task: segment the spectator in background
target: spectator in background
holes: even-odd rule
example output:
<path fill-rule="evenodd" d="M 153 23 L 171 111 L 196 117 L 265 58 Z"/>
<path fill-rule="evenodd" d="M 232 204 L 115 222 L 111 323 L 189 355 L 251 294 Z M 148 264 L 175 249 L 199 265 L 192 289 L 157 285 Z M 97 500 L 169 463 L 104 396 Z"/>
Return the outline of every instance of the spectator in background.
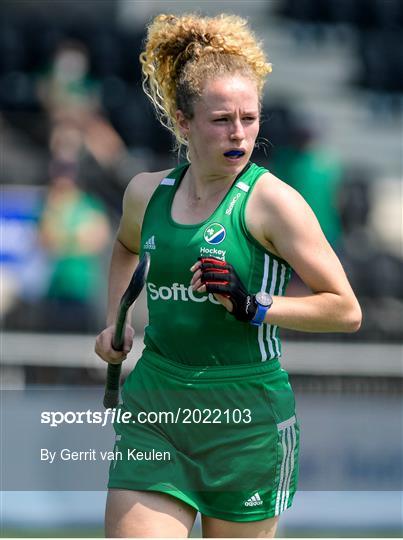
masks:
<path fill-rule="evenodd" d="M 42 104 L 50 119 L 53 138 L 57 137 L 57 127 L 60 126 L 78 130 L 81 134 L 80 144 L 88 151 L 101 166 L 108 167 L 124 155 L 125 149 L 123 141 L 105 117 L 101 109 L 99 90 L 99 84 L 89 76 L 89 58 L 87 50 L 82 43 L 74 41 L 61 42 L 57 50 L 48 74 L 38 82 L 38 91 Z"/>
<path fill-rule="evenodd" d="M 99 90 L 97 82 L 90 75 L 90 61 L 88 51 L 84 44 L 79 41 L 67 40 L 60 43 L 56 50 L 49 68 L 38 80 L 38 95 L 43 107 L 53 121 L 58 119 L 65 118 L 79 117 L 81 113 L 90 114 L 99 108 Z"/>
<path fill-rule="evenodd" d="M 51 164 L 51 181 L 40 225 L 40 233 L 41 239 L 52 260 L 53 266 L 46 298 L 47 329 L 57 331 L 87 332 L 96 328 L 94 305 L 95 295 L 100 289 L 100 277 L 102 273 L 101 256 L 110 239 L 110 230 L 109 221 L 100 202 L 80 189 L 76 181 L 76 167 L 74 163 L 56 161 Z"/>
<path fill-rule="evenodd" d="M 145 166 L 143 159 L 131 155 L 123 139 L 106 116 L 102 106 L 101 83 L 92 77 L 90 68 L 91 60 L 88 50 L 82 42 L 75 40 L 64 40 L 57 47 L 50 66 L 45 74 L 38 79 L 37 90 L 39 98 L 48 118 L 50 133 L 50 146 L 53 159 L 56 153 L 62 155 L 62 160 L 74 161 L 78 162 L 80 179 L 85 181 L 86 188 L 107 202 L 113 211 L 120 212 L 120 203 L 123 191 L 127 184 L 128 171 L 138 170 Z"/>
<path fill-rule="evenodd" d="M 340 219 L 338 209 L 338 193 L 342 178 L 342 172 L 340 163 L 334 157 L 324 150 L 317 147 L 314 140 L 314 134 L 308 127 L 301 125 L 296 125 L 291 132 L 290 142 L 288 146 L 279 147 L 274 150 L 270 168 L 273 173 L 284 180 L 301 194 L 311 207 L 317 218 L 327 239 L 334 248 L 338 248 L 341 231 Z"/>

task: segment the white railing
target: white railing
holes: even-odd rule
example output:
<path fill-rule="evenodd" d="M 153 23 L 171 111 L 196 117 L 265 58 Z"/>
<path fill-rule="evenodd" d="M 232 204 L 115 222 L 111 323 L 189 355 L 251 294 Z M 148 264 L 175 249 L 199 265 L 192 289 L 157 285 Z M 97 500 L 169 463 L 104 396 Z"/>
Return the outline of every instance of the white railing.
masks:
<path fill-rule="evenodd" d="M 283 354 L 282 363 L 283 367 L 293 374 L 371 376 L 403 377 L 403 344 L 348 343 L 318 342 L 296 342 L 288 341 L 283 344 Z M 105 369 L 105 363 L 98 358 L 94 351 L 95 337 L 86 335 L 46 334 L 7 332 L 1 335 L 0 348 L 2 365 L 7 367 L 18 366 L 49 366 L 94 368 Z M 130 370 L 135 362 L 141 355 L 143 347 L 143 336 L 137 336 L 134 341 L 133 349 L 124 365 L 126 371 Z"/>

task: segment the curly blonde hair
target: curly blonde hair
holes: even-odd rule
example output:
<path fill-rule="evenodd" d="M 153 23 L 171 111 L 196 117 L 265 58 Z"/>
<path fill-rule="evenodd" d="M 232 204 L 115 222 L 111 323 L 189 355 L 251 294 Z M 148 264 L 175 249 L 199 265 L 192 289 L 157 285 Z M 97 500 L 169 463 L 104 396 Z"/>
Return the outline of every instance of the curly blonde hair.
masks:
<path fill-rule="evenodd" d="M 206 80 L 221 75 L 239 73 L 256 82 L 260 100 L 267 73 L 272 72 L 271 64 L 266 62 L 266 57 L 261 45 L 247 25 L 247 21 L 239 16 L 223 14 L 213 17 L 201 17 L 196 14 L 187 14 L 179 16 L 160 14 L 149 24 L 144 50 L 140 55 L 143 77 L 143 89 L 153 104 L 160 122 L 172 132 L 175 138 L 177 150 L 182 144 L 186 146 L 187 142 L 180 133 L 175 116 L 176 109 L 181 109 L 187 118 L 193 118 L 193 104 L 200 95 Z"/>

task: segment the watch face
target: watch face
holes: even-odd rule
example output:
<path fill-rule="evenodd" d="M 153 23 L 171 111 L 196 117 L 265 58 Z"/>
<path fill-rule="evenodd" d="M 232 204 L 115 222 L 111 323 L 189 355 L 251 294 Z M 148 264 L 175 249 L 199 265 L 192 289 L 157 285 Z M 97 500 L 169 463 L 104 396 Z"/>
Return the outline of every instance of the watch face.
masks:
<path fill-rule="evenodd" d="M 271 295 L 265 292 L 258 292 L 255 296 L 257 302 L 261 305 L 265 307 L 270 307 L 273 301 Z"/>

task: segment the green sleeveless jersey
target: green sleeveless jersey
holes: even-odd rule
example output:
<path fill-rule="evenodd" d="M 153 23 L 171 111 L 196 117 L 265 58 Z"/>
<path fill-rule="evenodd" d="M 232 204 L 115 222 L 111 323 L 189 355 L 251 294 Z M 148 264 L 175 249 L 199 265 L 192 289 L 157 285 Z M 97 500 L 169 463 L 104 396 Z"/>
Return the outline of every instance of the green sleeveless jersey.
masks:
<path fill-rule="evenodd" d="M 149 314 L 149 323 L 145 330 L 144 342 L 147 348 L 176 362 L 189 365 L 235 365 L 265 362 L 281 356 L 281 347 L 277 326 L 268 324 L 257 327 L 245 322 L 238 321 L 210 294 L 195 293 L 190 286 L 192 275 L 190 268 L 200 256 L 217 258 L 232 264 L 247 290 L 252 293 L 264 291 L 274 295 L 283 295 L 292 272 L 288 263 L 267 251 L 250 235 L 245 222 L 245 209 L 248 198 L 257 180 L 267 170 L 252 163 L 248 164 L 238 176 L 222 201 L 210 217 L 201 223 L 189 225 L 179 224 L 172 219 L 171 210 L 174 195 L 190 164 L 186 163 L 175 168 L 158 186 L 150 200 L 145 213 L 141 235 L 141 253 L 148 251 L 152 260 L 147 281 L 147 299 Z"/>

